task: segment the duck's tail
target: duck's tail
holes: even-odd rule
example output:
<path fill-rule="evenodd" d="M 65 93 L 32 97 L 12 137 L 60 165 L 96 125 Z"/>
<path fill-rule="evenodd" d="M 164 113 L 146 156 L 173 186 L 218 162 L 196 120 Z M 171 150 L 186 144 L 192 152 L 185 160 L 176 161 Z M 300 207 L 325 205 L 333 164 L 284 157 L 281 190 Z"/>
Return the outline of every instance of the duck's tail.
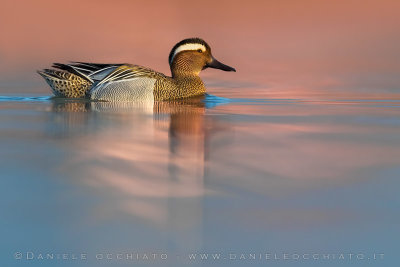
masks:
<path fill-rule="evenodd" d="M 84 98 L 88 93 L 93 83 L 91 80 L 82 75 L 72 73 L 65 70 L 61 70 L 45 69 L 38 72 L 46 81 L 49 85 L 56 96 L 64 97 L 69 98 Z"/>

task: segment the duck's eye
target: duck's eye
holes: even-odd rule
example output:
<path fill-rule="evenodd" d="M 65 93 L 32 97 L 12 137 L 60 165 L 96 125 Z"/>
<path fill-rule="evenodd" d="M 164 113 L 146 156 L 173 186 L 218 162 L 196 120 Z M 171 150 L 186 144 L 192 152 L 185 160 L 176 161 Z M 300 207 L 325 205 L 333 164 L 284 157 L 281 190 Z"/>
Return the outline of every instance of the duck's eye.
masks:
<path fill-rule="evenodd" d="M 204 52 L 200 49 L 196 50 L 200 53 Z"/>

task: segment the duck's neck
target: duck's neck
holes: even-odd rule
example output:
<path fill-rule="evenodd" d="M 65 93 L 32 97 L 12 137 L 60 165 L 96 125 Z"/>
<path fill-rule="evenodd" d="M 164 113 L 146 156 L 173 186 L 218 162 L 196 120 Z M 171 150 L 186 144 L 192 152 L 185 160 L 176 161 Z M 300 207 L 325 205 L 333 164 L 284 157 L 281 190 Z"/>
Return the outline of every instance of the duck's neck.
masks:
<path fill-rule="evenodd" d="M 175 85 L 176 93 L 179 97 L 178 98 L 188 97 L 200 95 L 205 93 L 205 88 L 203 83 L 199 75 L 202 69 L 203 64 L 201 62 L 197 62 L 199 59 L 192 57 L 191 53 L 181 53 L 176 56 L 171 64 L 171 69 L 172 79 Z"/>

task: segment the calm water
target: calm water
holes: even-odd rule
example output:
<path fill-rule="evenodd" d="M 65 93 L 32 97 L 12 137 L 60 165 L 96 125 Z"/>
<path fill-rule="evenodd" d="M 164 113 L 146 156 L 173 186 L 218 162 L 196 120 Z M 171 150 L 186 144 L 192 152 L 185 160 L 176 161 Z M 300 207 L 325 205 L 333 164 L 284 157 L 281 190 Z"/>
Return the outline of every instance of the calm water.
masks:
<path fill-rule="evenodd" d="M 1 266 L 181 266 L 186 265 L 225 266 L 394 266 L 398 259 L 396 248 L 399 236 L 400 116 L 400 100 L 341 100 L 275 99 L 240 97 L 242 89 L 229 89 L 217 97 L 210 95 L 204 98 L 168 103 L 159 103 L 152 106 L 75 101 L 30 95 L 25 97 L 0 96 L 0 149 L 1 237 L 0 248 Z M 209 253 L 209 260 L 201 259 L 200 253 Z M 22 260 L 15 259 L 17 251 L 22 253 Z M 220 259 L 212 259 L 212 254 L 220 254 Z M 349 253 L 361 255 L 350 258 Z M 288 253 L 289 260 L 282 259 Z"/>

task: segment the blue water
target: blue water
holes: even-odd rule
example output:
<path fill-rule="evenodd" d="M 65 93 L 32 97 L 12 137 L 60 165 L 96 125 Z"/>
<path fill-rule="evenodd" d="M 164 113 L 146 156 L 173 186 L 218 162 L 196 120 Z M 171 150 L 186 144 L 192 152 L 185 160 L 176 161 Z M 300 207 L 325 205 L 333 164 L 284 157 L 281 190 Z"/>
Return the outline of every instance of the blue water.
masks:
<path fill-rule="evenodd" d="M 0 266 L 268 266 L 396 266 L 400 215 L 399 179 L 400 175 L 400 100 L 365 100 L 228 98 L 208 95 L 204 98 L 145 106 L 59 99 L 46 96 L 0 96 L 0 235 Z"/>

